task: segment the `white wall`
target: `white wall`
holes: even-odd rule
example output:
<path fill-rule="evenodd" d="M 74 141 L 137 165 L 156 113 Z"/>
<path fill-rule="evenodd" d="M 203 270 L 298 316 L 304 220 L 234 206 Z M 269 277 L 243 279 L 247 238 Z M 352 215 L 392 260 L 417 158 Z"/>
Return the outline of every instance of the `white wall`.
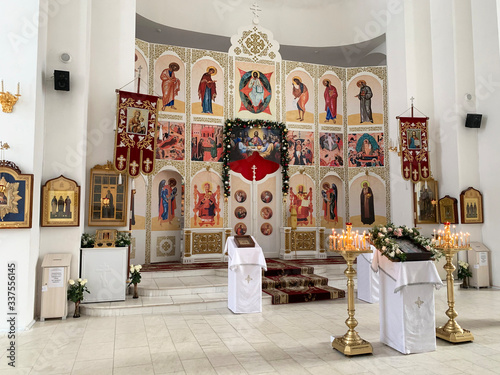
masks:
<path fill-rule="evenodd" d="M 6 269 L 8 262 L 17 262 L 17 289 L 18 329 L 25 329 L 38 313 L 40 300 L 39 283 L 40 265 L 45 253 L 72 253 L 71 277 L 78 277 L 80 235 L 85 230 L 89 168 L 96 164 L 103 164 L 113 156 L 114 124 L 116 98 L 115 90 L 133 80 L 135 39 L 135 1 L 123 0 L 96 1 L 60 0 L 24 0 L 3 5 L 0 20 L 4 32 L 0 37 L 0 47 L 3 52 L 0 67 L 7 91 L 15 91 L 17 82 L 21 82 L 21 97 L 12 114 L 0 113 L 0 139 L 11 146 L 5 157 L 15 162 L 23 172 L 34 174 L 33 229 L 0 230 L 0 266 Z M 80 227 L 68 228 L 39 228 L 40 185 L 61 174 L 77 181 L 81 186 L 81 207 Z M 72 89 L 68 92 L 54 91 L 53 69 L 70 71 Z M 0 330 L 7 330 L 6 307 L 1 312 Z M 58 58 L 63 51 L 73 56 L 71 62 L 65 65 Z M 5 289 L 0 289 L 0 301 L 7 301 Z"/>
<path fill-rule="evenodd" d="M 0 61 L 0 79 L 4 80 L 5 90 L 15 93 L 18 80 L 21 86 L 21 96 L 12 113 L 0 113 L 0 140 L 9 144 L 11 148 L 5 155 L 6 159 L 15 162 L 23 173 L 34 174 L 33 215 L 33 229 L 0 230 L 0 274 L 7 275 L 7 263 L 16 262 L 16 291 L 17 329 L 23 329 L 30 325 L 33 319 L 35 278 L 35 265 L 39 250 L 38 246 L 40 230 L 38 221 L 39 213 L 39 196 L 42 161 L 40 156 L 43 151 L 43 126 L 44 100 L 42 79 L 45 56 L 46 21 L 50 17 L 46 11 L 39 12 L 40 0 L 27 0 L 22 2 L 11 2 L 1 5 L 0 22 L 3 31 L 0 35 L 0 47 L 2 54 Z M 0 289 L 0 301 L 5 304 L 0 310 L 0 330 L 7 330 L 7 303 L 6 287 Z M 38 27 L 39 13 L 42 21 Z M 6 286 L 6 278 L 1 282 Z M 42 1 L 42 6 L 47 5 Z"/>

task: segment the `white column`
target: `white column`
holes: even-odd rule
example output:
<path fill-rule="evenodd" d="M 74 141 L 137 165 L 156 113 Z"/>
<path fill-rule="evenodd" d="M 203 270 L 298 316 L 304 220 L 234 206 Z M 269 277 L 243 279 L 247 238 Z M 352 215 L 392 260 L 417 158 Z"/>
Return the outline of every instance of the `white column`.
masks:
<path fill-rule="evenodd" d="M 500 176 L 498 172 L 498 161 L 500 157 L 500 150 L 497 143 L 500 138 L 500 113 L 498 109 L 499 103 L 498 99 L 500 91 L 500 58 L 499 35 L 499 18 L 500 2 L 493 0 L 483 0 L 480 5 L 475 2 L 472 8 L 472 20 L 474 65 L 476 85 L 475 89 L 477 112 L 484 114 L 481 128 L 477 131 L 479 160 L 478 167 L 480 178 L 479 186 L 475 186 L 483 193 L 484 222 L 482 226 L 483 242 L 492 252 L 491 256 L 492 284 L 500 287 L 500 257 L 498 257 L 498 240 L 496 236 L 500 222 L 498 214 L 500 207 L 500 201 L 498 195 L 498 187 L 500 183 Z"/>
<path fill-rule="evenodd" d="M 43 68 L 45 63 L 46 41 L 46 28 L 50 15 L 46 2 L 37 0 L 27 0 L 22 2 L 10 2 L 3 4 L 0 19 L 3 31 L 0 36 L 0 47 L 2 54 L 0 61 L 0 70 L 6 91 L 16 94 L 18 81 L 20 82 L 21 96 L 11 113 L 0 112 L 0 140 L 9 144 L 11 148 L 5 154 L 6 159 L 14 162 L 25 173 L 34 174 L 33 214 L 32 229 L 0 230 L 0 270 L 5 287 L 0 288 L 0 300 L 4 304 L 0 309 L 0 331 L 10 328 L 7 321 L 7 296 L 6 279 L 8 263 L 16 263 L 16 322 L 18 330 L 23 330 L 33 322 L 35 278 L 36 263 L 38 258 L 39 228 L 39 210 L 40 204 L 39 195 L 42 164 L 44 121 Z"/>

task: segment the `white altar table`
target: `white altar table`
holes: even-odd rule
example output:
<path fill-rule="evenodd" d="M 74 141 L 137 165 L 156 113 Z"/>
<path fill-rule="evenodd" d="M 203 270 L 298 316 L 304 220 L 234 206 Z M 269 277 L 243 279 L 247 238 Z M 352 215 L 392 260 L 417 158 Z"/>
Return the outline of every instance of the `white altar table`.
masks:
<path fill-rule="evenodd" d="M 85 293 L 83 303 L 113 301 L 123 301 L 126 297 L 126 282 L 128 274 L 128 247 L 121 247 L 117 248 L 81 248 L 81 279 L 88 279 L 87 287 L 91 294 Z"/>
<path fill-rule="evenodd" d="M 255 247 L 246 247 L 238 248 L 234 241 L 234 237 L 229 237 L 226 242 L 226 250 L 228 254 L 228 308 L 235 313 L 253 313 L 262 312 L 262 269 L 267 270 L 266 261 L 262 249 L 252 236 L 255 243 Z"/>
<path fill-rule="evenodd" d="M 363 253 L 358 256 L 356 266 L 357 264 L 357 298 L 366 302 L 371 303 L 379 303 L 379 274 L 374 272 L 371 266 L 373 258 L 373 253 Z M 373 252 L 377 251 L 375 248 Z"/>
<path fill-rule="evenodd" d="M 372 269 L 380 274 L 380 341 L 404 354 L 434 351 L 436 347 L 434 288 L 438 289 L 443 285 L 433 261 L 392 262 L 375 249 L 372 264 Z"/>

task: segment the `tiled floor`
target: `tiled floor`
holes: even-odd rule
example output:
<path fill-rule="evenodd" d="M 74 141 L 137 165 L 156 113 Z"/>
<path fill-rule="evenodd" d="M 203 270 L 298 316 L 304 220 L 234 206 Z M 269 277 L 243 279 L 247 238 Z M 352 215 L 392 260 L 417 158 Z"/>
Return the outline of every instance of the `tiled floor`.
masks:
<path fill-rule="evenodd" d="M 495 289 L 469 290 L 456 289 L 458 321 L 463 327 L 471 330 L 475 337 L 474 343 L 455 345 L 438 340 L 436 351 L 420 354 L 403 355 L 379 342 L 379 306 L 356 301 L 356 317 L 359 322 L 357 330 L 363 338 L 371 342 L 374 348 L 374 355 L 348 358 L 331 349 L 330 335 L 342 335 L 348 330 L 344 322 L 347 316 L 345 300 L 325 301 L 287 305 L 265 306 L 263 313 L 235 315 L 226 308 L 194 312 L 112 317 L 82 317 L 77 319 L 38 321 L 31 330 L 18 333 L 16 370 L 8 368 L 5 351 L 0 359 L 0 374 L 135 374 L 329 374 L 482 374 L 500 374 L 500 291 Z M 446 289 L 436 291 L 436 321 L 439 326 L 446 322 Z M 0 340 L 1 349 L 7 348 L 7 339 L 4 334 Z"/>

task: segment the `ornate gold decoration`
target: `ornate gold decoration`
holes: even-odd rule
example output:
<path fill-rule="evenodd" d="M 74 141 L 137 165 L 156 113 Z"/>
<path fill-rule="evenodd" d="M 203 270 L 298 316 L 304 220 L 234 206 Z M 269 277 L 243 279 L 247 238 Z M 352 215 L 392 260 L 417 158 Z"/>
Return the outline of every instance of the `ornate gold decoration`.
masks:
<path fill-rule="evenodd" d="M 292 241 L 292 246 L 291 251 L 306 251 L 311 250 L 316 251 L 316 231 L 296 231 L 291 231 Z"/>
<path fill-rule="evenodd" d="M 4 92 L 4 84 L 2 79 L 1 83 L 0 102 L 2 107 L 2 111 L 6 113 L 11 113 L 15 104 L 16 104 L 20 96 L 20 84 L 18 81 L 17 90 L 17 94 L 12 94 L 9 92 Z"/>
<path fill-rule="evenodd" d="M 274 40 L 271 32 L 257 25 L 253 25 L 246 30 L 240 31 L 238 35 L 234 35 L 231 39 L 232 45 L 229 50 L 229 54 L 238 56 L 240 58 L 246 58 L 253 62 L 269 59 L 272 60 L 281 60 L 281 56 L 279 52 L 279 43 Z"/>
<path fill-rule="evenodd" d="M 150 265 L 151 261 L 151 242 L 152 230 L 151 232 L 152 224 L 152 220 L 151 205 L 146 205 L 146 220 L 145 218 L 146 224 L 145 223 L 146 233 L 145 256 L 145 263 Z M 153 178 L 152 174 L 147 176 L 146 193 L 146 202 L 151 202 L 152 196 L 152 189 L 151 189 Z"/>
<path fill-rule="evenodd" d="M 173 256 L 175 255 L 176 243 L 175 245 L 176 240 L 176 236 L 159 236 L 158 238 L 157 236 L 156 247 L 156 256 L 159 257 Z"/>
<path fill-rule="evenodd" d="M 320 253 L 324 253 L 325 251 L 325 228 L 319 228 L 319 234 L 320 240 L 319 238 L 320 245 L 319 243 Z"/>
<path fill-rule="evenodd" d="M 287 254 L 291 252 L 291 230 L 290 228 L 286 228 L 284 229 L 285 233 L 285 253 L 287 253 Z"/>
<path fill-rule="evenodd" d="M 335 246 L 336 239 L 334 241 L 331 235 L 330 250 L 335 252 L 341 254 L 346 261 L 347 267 L 344 273 L 347 278 L 348 308 L 348 318 L 345 323 L 349 329 L 347 333 L 341 337 L 336 337 L 332 342 L 332 347 L 347 356 L 351 356 L 363 354 L 369 354 L 373 352 L 371 344 L 365 340 L 364 341 L 354 329 L 359 324 L 354 317 L 355 313 L 354 294 L 354 283 L 353 279 L 356 274 L 356 270 L 352 266 L 357 256 L 363 253 L 372 253 L 372 250 L 366 247 L 366 241 L 360 240 L 356 233 L 351 233 L 352 227 L 351 223 L 346 223 L 347 232 L 343 238 L 340 247 Z"/>
<path fill-rule="evenodd" d="M 447 282 L 447 299 L 449 308 L 446 312 L 446 314 L 449 318 L 448 322 L 443 326 L 436 328 L 436 336 L 444 340 L 454 343 L 473 341 L 474 337 L 470 331 L 462 328 L 456 321 L 455 319 L 458 315 L 454 308 L 455 304 L 454 293 L 453 271 L 456 269 L 452 262 L 454 255 L 461 250 L 471 250 L 467 235 L 464 242 L 464 237 L 451 234 L 450 227 L 450 223 L 445 223 L 444 234 L 440 235 L 435 246 L 436 249 L 444 254 L 446 258 L 446 263 L 443 268 L 446 270 L 447 274 L 446 278 Z M 432 242 L 436 242 L 436 238 L 434 238 Z"/>
<path fill-rule="evenodd" d="M 135 259 L 136 255 L 136 251 L 137 245 L 136 237 L 132 237 L 131 239 L 130 254 L 130 259 Z"/>
<path fill-rule="evenodd" d="M 187 258 L 187 257 L 191 257 L 191 230 L 185 230 L 184 233 L 184 252 L 183 256 Z"/>
<path fill-rule="evenodd" d="M 3 220 L 5 216 L 9 213 L 18 213 L 18 201 L 23 198 L 19 195 L 19 182 L 14 183 L 10 183 L 6 181 L 6 180 L 3 176 L 0 180 L 0 185 L 5 187 L 3 193 L 6 198 L 6 204 L 0 205 L 0 220 Z"/>
<path fill-rule="evenodd" d="M 214 233 L 193 233 L 193 255 L 202 254 L 215 254 L 223 252 L 223 232 L 216 232 Z"/>

